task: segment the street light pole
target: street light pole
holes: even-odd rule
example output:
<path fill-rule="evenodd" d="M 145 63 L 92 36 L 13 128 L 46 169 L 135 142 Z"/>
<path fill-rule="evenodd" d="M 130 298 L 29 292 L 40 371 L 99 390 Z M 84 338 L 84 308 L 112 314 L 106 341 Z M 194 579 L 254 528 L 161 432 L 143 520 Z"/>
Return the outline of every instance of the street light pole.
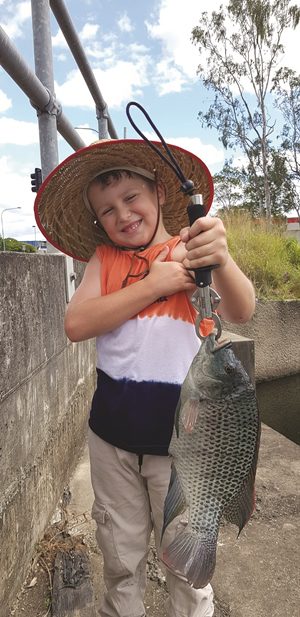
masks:
<path fill-rule="evenodd" d="M 4 230 L 3 217 L 3 213 L 6 211 L 12 210 L 21 209 L 21 207 L 14 207 L 10 208 L 4 208 L 1 213 L 1 222 L 2 236 L 3 246 L 2 250 L 5 251 L 5 241 Z"/>
<path fill-rule="evenodd" d="M 33 227 L 34 231 L 34 245 L 37 251 L 36 235 L 36 225 L 31 226 Z"/>

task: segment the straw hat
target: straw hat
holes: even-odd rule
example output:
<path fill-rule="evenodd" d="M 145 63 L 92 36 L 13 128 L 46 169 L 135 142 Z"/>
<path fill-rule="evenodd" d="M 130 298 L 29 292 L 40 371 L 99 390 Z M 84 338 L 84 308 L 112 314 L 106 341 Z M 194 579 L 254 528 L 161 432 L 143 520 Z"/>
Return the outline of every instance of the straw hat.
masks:
<path fill-rule="evenodd" d="M 180 183 L 171 168 L 142 140 L 103 140 L 78 150 L 57 166 L 47 177 L 39 189 L 35 202 L 35 216 L 38 227 L 51 244 L 64 253 L 82 261 L 88 261 L 94 252 L 97 245 L 110 242 L 104 231 L 95 224 L 95 217 L 85 204 L 87 186 L 95 176 L 111 168 L 137 167 L 151 175 L 155 172 L 157 177 L 163 184 L 166 190 L 166 202 L 162 208 L 164 225 L 169 234 L 173 236 L 178 234 L 181 228 L 189 224 L 186 209 L 190 199 L 180 191 Z M 203 199 L 208 211 L 213 199 L 213 185 L 211 175 L 205 164 L 195 155 L 177 146 L 169 145 L 186 178 L 194 182 L 197 192 L 203 194 Z M 160 142 L 153 142 L 159 149 L 164 151 Z"/>

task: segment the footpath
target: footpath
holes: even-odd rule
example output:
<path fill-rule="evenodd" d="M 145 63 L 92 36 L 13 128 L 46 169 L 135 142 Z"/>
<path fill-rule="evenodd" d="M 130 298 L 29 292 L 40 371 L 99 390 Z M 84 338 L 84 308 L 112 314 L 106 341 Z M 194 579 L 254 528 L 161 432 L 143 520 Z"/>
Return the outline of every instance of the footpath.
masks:
<path fill-rule="evenodd" d="M 237 532 L 235 526 L 225 525 L 220 529 L 217 557 L 217 565 L 212 583 L 216 597 L 216 617 L 300 617 L 300 447 L 263 424 L 256 484 L 257 506 L 255 513 L 237 540 Z M 86 448 L 70 483 L 71 499 L 68 509 L 71 517 L 77 518 L 90 511 L 93 499 L 89 473 L 88 455 Z M 163 605 L 166 593 L 163 573 L 159 567 L 152 547 L 148 567 L 149 584 L 146 597 L 147 617 L 165 617 Z M 94 543 L 94 524 L 92 520 L 84 528 L 90 550 L 90 559 L 96 603 L 98 607 L 104 590 L 101 555 Z"/>
<path fill-rule="evenodd" d="M 220 530 L 217 554 L 217 564 L 212 583 L 215 595 L 215 617 L 300 617 L 300 446 L 263 424 L 256 484 L 256 511 L 238 538 L 236 527 L 224 523 Z M 96 614 L 99 609 L 104 590 L 102 557 L 95 540 L 95 525 L 90 516 L 93 499 L 89 470 L 88 452 L 85 447 L 66 492 L 64 510 L 67 520 L 67 530 L 76 538 L 80 537 L 87 550 Z M 147 617 L 167 617 L 164 606 L 167 595 L 164 574 L 157 560 L 154 546 L 151 545 L 148 563 L 148 582 L 145 600 Z M 50 617 L 52 607 L 41 604 L 42 590 L 39 586 L 40 574 L 45 571 L 46 552 L 33 579 L 31 574 L 19 603 L 12 613 L 13 617 Z M 75 617 L 90 617 L 90 611 L 79 609 Z"/>

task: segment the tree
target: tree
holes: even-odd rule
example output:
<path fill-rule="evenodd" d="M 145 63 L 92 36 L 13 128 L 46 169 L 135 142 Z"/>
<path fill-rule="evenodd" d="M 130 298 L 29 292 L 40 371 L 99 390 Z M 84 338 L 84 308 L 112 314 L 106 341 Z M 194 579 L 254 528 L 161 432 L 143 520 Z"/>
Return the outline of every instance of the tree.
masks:
<path fill-rule="evenodd" d="M 199 117 L 202 124 L 216 129 L 225 148 L 241 148 L 247 158 L 254 185 L 260 200 L 259 207 L 261 212 L 271 217 L 271 205 L 270 184 L 268 172 L 270 155 L 270 140 L 275 124 L 272 120 L 267 107 L 267 95 L 271 89 L 273 73 L 284 50 L 281 41 L 284 30 L 289 27 L 297 27 L 300 17 L 300 8 L 295 5 L 290 6 L 290 0 L 229 0 L 226 13 L 222 7 L 209 17 L 207 13 L 202 13 L 200 21 L 201 25 L 193 28 L 192 39 L 199 47 L 200 55 L 206 56 L 207 66 L 199 65 L 198 73 L 207 88 L 214 92 L 214 100 L 207 112 L 199 111 Z M 263 194 L 259 191 L 263 179 Z M 261 155 L 257 157 L 257 148 Z"/>
<path fill-rule="evenodd" d="M 5 251 L 18 252 L 35 253 L 36 251 L 35 247 L 25 242 L 21 242 L 13 238 L 5 238 Z M 0 249 L 2 252 L 3 248 L 3 240 L 4 239 L 0 238 Z"/>
<path fill-rule="evenodd" d="M 267 167 L 270 195 L 270 205 L 272 217 L 278 218 L 287 214 L 290 210 L 294 208 L 295 200 L 295 191 L 290 176 L 285 156 L 272 147 L 269 152 L 268 169 Z M 254 185 L 250 168 L 242 170 L 242 175 L 244 182 L 244 208 L 248 210 L 255 216 L 260 216 L 259 204 L 264 192 L 264 180 L 262 175 L 256 178 L 256 184 Z M 257 154 L 260 154 L 258 150 Z"/>
<path fill-rule="evenodd" d="M 276 103 L 282 114 L 284 119 L 284 124 L 281 136 L 282 140 L 281 147 L 283 151 L 289 171 L 294 190 L 294 202 L 293 206 L 300 217 L 300 76 L 293 71 L 287 68 L 282 68 L 277 73 L 274 82 L 274 89 L 276 96 Z"/>
<path fill-rule="evenodd" d="M 214 183 L 215 201 L 216 205 L 224 211 L 228 210 L 232 208 L 241 206 L 243 197 L 243 181 L 241 172 L 239 169 L 232 166 L 232 160 L 230 160 L 225 162 L 222 170 L 213 176 Z"/>

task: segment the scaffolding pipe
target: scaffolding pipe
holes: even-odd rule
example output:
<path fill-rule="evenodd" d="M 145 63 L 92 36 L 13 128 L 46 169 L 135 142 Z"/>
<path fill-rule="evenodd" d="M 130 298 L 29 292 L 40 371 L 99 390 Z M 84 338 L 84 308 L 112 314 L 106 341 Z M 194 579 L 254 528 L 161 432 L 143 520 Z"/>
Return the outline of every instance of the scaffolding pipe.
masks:
<path fill-rule="evenodd" d="M 31 103 L 37 109 L 42 109 L 50 104 L 51 98 L 50 94 L 26 63 L 1 26 L 0 27 L 0 63 L 4 69 L 11 77 L 28 97 Z M 62 112 L 57 119 L 57 128 L 59 132 L 74 150 L 78 149 L 85 146 L 84 142 L 73 128 Z"/>
<path fill-rule="evenodd" d="M 107 107 L 97 83 L 93 72 L 88 61 L 84 50 L 63 0 L 50 0 L 50 5 L 53 13 L 62 31 L 77 64 L 87 85 L 95 103 L 98 122 L 99 134 L 99 138 L 107 138 L 108 134 L 113 138 L 118 138 L 118 136 L 109 114 Z"/>
<path fill-rule="evenodd" d="M 54 84 L 50 16 L 49 0 L 31 0 L 33 40 L 34 51 L 35 71 L 36 75 L 51 95 L 54 91 Z M 42 109 L 37 110 L 39 130 L 40 152 L 43 179 L 58 165 L 59 161 L 57 137 L 57 119 L 61 111 L 59 107 L 56 103 L 54 97 L 51 97 L 49 104 Z"/>

